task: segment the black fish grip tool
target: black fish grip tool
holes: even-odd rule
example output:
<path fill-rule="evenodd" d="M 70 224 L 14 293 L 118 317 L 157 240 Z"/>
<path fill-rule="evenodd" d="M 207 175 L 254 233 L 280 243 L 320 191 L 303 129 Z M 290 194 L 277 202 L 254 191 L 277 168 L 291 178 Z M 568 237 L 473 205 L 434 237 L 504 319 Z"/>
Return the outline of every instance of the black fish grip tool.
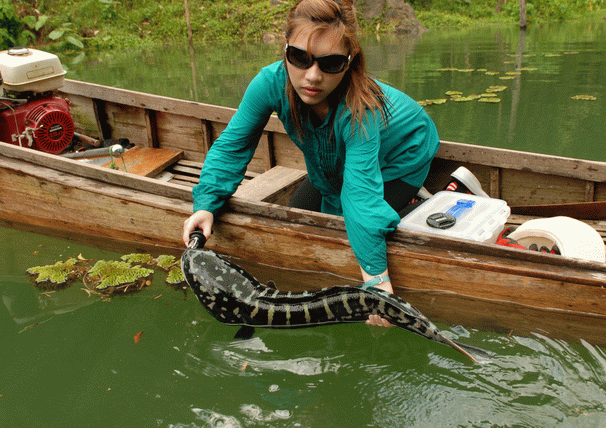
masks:
<path fill-rule="evenodd" d="M 189 242 L 187 247 L 191 249 L 202 249 L 204 246 L 207 240 L 202 231 L 198 229 L 190 233 L 189 238 Z"/>

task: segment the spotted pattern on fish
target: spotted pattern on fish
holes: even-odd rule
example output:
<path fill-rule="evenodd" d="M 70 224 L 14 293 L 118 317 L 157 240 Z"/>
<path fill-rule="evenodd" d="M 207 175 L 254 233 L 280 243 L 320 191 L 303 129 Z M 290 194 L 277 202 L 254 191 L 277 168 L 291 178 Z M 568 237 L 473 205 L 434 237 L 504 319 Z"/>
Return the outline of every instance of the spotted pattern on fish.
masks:
<path fill-rule="evenodd" d="M 432 322 L 407 302 L 390 293 L 376 289 L 367 290 L 351 286 L 336 286 L 312 292 L 306 291 L 300 293 L 284 292 L 268 288 L 237 266 L 210 251 L 190 248 L 185 251 L 182 257 L 181 264 L 185 278 L 199 301 L 215 318 L 224 323 L 255 327 L 280 328 L 291 328 L 350 322 L 363 322 L 372 314 L 380 315 L 394 325 L 440 343 L 448 345 L 476 361 L 467 350 L 486 352 L 479 349 L 455 342 L 443 335 Z M 216 301 L 222 302 L 217 306 Z"/>

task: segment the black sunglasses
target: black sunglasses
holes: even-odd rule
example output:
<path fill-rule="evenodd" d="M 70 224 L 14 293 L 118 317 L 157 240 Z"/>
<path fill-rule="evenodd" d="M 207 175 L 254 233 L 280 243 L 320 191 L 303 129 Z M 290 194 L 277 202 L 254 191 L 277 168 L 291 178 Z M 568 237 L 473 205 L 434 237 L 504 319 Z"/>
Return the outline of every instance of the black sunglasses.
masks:
<path fill-rule="evenodd" d="M 346 69 L 350 62 L 350 56 L 335 54 L 316 57 L 304 50 L 287 44 L 285 50 L 287 62 L 300 69 L 309 69 L 316 61 L 321 71 L 326 73 L 333 74 L 341 73 Z"/>

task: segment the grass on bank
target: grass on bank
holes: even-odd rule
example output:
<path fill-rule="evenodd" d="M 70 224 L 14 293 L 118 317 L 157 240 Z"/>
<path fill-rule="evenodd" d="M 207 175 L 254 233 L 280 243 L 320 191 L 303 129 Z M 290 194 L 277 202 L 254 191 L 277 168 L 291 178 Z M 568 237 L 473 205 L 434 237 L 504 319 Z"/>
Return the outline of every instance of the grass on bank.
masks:
<path fill-rule="evenodd" d="M 105 50 L 116 48 L 149 46 L 179 40 L 187 40 L 187 30 L 184 0 L 161 0 L 157 1 L 131 0 L 122 1 L 108 0 L 0 0 L 0 49 L 18 45 L 42 47 L 52 51 L 79 50 Z M 193 34 L 196 41 L 239 40 L 260 40 L 264 35 L 271 34 L 278 35 L 282 33 L 285 15 L 295 0 L 188 0 Z M 516 23 L 519 19 L 519 0 L 504 0 L 499 13 L 494 12 L 498 0 L 409 0 L 419 19 L 427 29 L 451 26 L 465 26 L 489 23 Z M 528 25 L 541 22 L 574 19 L 601 12 L 606 4 L 606 0 L 527 0 Z M 360 18 L 362 31 L 374 33 L 388 30 L 389 25 L 377 26 L 381 19 L 366 22 Z M 357 0 L 358 5 L 366 0 Z"/>

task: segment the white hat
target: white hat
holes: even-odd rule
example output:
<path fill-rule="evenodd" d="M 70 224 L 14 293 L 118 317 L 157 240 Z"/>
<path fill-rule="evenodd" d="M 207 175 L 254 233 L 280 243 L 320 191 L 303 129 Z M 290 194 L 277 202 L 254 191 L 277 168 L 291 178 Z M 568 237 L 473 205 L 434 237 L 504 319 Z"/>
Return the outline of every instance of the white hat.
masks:
<path fill-rule="evenodd" d="M 550 249 L 556 244 L 563 256 L 599 262 L 606 262 L 606 253 L 604 243 L 599 233 L 593 228 L 585 223 L 569 217 L 559 216 L 549 218 L 535 219 L 527 221 L 510 234 L 509 238 L 514 239 L 520 244 L 527 248 L 534 242 L 539 247 L 545 246 Z"/>

